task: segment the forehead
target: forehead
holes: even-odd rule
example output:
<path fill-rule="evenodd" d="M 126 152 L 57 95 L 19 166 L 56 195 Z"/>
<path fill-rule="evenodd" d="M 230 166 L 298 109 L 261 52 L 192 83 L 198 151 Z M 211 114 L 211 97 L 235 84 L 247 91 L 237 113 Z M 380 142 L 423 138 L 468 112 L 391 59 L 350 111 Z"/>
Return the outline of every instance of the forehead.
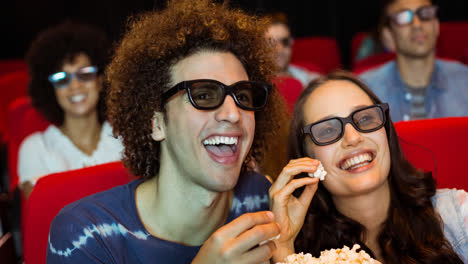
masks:
<path fill-rule="evenodd" d="M 236 56 L 229 52 L 209 51 L 201 51 L 187 57 L 179 61 L 171 67 L 171 76 L 173 84 L 176 84 L 182 81 L 198 79 L 210 79 L 217 80 L 228 85 L 243 80 L 248 80 L 248 76 L 242 64 Z"/>
<path fill-rule="evenodd" d="M 414 10 L 422 6 L 432 5 L 431 1 L 427 0 L 396 0 L 387 7 L 387 13 L 392 13 L 400 10 L 409 9 Z"/>
<path fill-rule="evenodd" d="M 340 80 L 333 80 L 325 83 L 316 88 L 309 96 L 304 105 L 304 120 L 306 124 L 309 124 L 320 120 L 326 118 L 338 116 L 341 117 L 346 117 L 357 108 L 372 105 L 373 103 L 369 96 L 358 86 L 350 81 Z"/>
<path fill-rule="evenodd" d="M 287 26 L 283 24 L 279 23 L 275 24 L 270 25 L 267 31 L 267 35 L 271 37 L 276 38 L 288 37 L 290 36 L 290 32 Z"/>
<path fill-rule="evenodd" d="M 79 53 L 73 57 L 71 61 L 66 61 L 63 63 L 62 70 L 65 71 L 69 72 L 73 72 L 83 67 L 90 66 L 91 64 L 91 62 L 89 58 L 86 54 L 82 53 Z"/>

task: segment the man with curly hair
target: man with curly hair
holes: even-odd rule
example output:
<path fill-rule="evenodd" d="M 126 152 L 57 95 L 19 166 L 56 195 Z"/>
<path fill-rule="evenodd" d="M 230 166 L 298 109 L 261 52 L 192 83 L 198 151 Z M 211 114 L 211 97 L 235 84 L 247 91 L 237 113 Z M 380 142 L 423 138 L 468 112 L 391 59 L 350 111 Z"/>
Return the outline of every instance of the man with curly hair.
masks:
<path fill-rule="evenodd" d="M 64 208 L 53 221 L 50 232 L 47 257 L 48 263 L 195 263 L 261 263 L 269 260 L 275 248 L 274 242 L 261 243 L 277 235 L 280 231 L 269 208 L 268 190 L 270 185 L 266 178 L 250 169 L 247 165 L 251 160 L 261 164 L 267 142 L 272 140 L 286 111 L 281 97 L 269 83 L 274 71 L 272 48 L 264 38 L 268 21 L 231 9 L 225 4 L 215 4 L 208 0 L 192 1 L 170 1 L 165 11 L 144 13 L 134 21 L 117 49 L 112 62 L 106 71 L 110 87 L 108 102 L 109 119 L 116 135 L 121 137 L 124 145 L 123 162 L 130 172 L 143 178 L 125 185 L 85 198 Z"/>

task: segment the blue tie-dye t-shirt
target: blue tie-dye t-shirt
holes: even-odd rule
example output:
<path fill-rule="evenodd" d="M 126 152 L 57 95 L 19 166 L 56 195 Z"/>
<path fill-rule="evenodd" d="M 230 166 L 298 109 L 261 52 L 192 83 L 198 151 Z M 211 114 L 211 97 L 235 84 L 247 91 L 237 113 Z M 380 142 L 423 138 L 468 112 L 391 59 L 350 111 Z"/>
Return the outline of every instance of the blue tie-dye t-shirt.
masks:
<path fill-rule="evenodd" d="M 143 180 L 136 180 L 129 183 L 82 199 L 63 208 L 55 218 L 50 228 L 47 256 L 47 263 L 190 263 L 199 251 L 200 246 L 187 246 L 154 237 L 145 229 L 138 215 L 135 200 L 135 189 Z M 269 210 L 269 204 L 268 191 L 270 184 L 263 175 L 253 172 L 248 172 L 240 177 L 235 189 L 231 209 L 226 223 L 247 212 Z"/>

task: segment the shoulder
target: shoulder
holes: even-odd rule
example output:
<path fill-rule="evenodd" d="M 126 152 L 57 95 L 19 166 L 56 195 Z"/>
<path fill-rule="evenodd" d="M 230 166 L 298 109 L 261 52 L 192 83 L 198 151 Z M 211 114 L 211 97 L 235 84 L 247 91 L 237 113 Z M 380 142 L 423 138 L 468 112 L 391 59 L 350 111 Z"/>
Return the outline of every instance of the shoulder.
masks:
<path fill-rule="evenodd" d="M 378 66 L 367 71 L 359 75 L 360 78 L 366 82 L 373 82 L 377 81 L 381 82 L 383 79 L 387 78 L 391 78 L 391 75 L 393 70 L 396 66 L 396 64 L 395 59 L 391 61 L 386 63 L 380 66 Z"/>
<path fill-rule="evenodd" d="M 74 260 L 85 258 L 91 254 L 102 260 L 107 258 L 108 250 L 103 250 L 102 248 L 128 233 L 140 229 L 135 227 L 133 218 L 137 217 L 133 208 L 132 210 L 132 201 L 134 204 L 134 189 L 140 180 L 137 180 L 125 185 L 115 187 L 109 190 L 94 194 L 81 199 L 64 207 L 57 215 L 54 219 L 51 225 L 49 234 L 48 259 L 73 257 Z"/>
<path fill-rule="evenodd" d="M 238 191 L 243 190 L 241 191 L 255 192 L 259 192 L 263 193 L 264 191 L 268 192 L 269 187 L 270 188 L 271 184 L 265 176 L 257 172 L 250 170 L 241 174 L 235 189 Z"/>
<path fill-rule="evenodd" d="M 468 79 L 468 67 L 465 65 L 457 61 L 453 61 L 441 59 L 436 59 L 436 63 L 440 70 L 445 74 L 463 74 L 459 76 L 466 79 Z"/>
<path fill-rule="evenodd" d="M 51 125 L 44 131 L 39 131 L 31 134 L 24 139 L 21 143 L 19 150 L 20 156 L 22 152 L 37 153 L 46 148 L 47 148 L 48 144 L 49 138 L 52 138 L 56 132 L 55 130 L 59 130 L 53 125 Z"/>

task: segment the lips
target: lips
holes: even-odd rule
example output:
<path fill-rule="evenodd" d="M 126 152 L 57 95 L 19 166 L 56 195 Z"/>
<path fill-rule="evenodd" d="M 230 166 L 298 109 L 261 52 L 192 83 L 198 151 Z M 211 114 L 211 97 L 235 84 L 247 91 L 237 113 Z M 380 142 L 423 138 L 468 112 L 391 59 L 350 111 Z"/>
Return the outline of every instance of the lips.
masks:
<path fill-rule="evenodd" d="M 211 158 L 215 160 L 216 162 L 225 164 L 228 163 L 232 163 L 238 159 L 239 153 L 239 141 L 240 141 L 238 136 L 222 136 L 216 135 L 218 136 L 211 136 L 203 140 L 203 144 Z"/>
<path fill-rule="evenodd" d="M 77 94 L 69 97 L 69 100 L 73 103 L 79 103 L 85 100 L 87 96 L 84 92 L 83 94 Z"/>
<path fill-rule="evenodd" d="M 374 159 L 375 158 L 375 154 L 373 152 L 369 151 L 364 151 L 366 152 L 361 152 L 347 156 L 339 162 L 338 167 L 343 170 L 351 171 L 367 165 L 371 163 Z"/>

